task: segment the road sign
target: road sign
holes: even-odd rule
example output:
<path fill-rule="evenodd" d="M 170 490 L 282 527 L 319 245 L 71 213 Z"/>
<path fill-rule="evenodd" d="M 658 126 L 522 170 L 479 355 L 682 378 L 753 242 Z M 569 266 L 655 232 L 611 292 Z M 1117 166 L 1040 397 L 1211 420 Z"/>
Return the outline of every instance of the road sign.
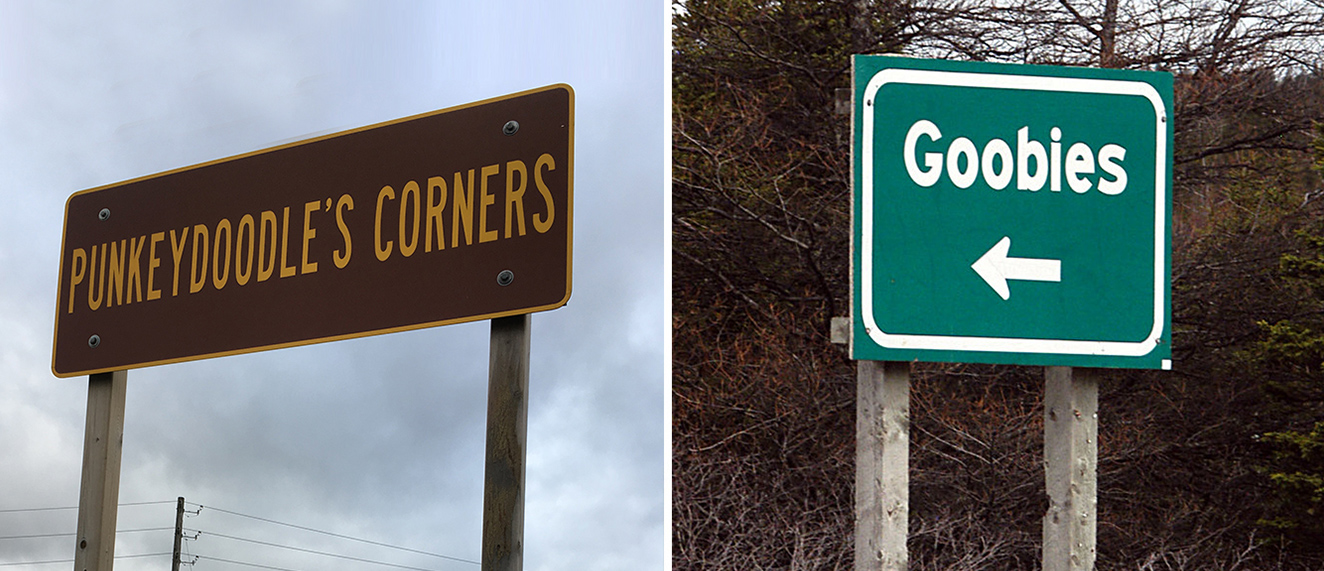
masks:
<path fill-rule="evenodd" d="M 573 90 L 557 85 L 344 132 L 75 193 L 66 204 L 52 370 L 63 377 L 205 358 L 553 309 L 567 303 L 571 290 L 573 143 Z"/>
<path fill-rule="evenodd" d="M 1169 277 L 1172 122 L 1172 77 L 1167 73 L 944 61 L 882 56 L 854 56 L 852 301 L 852 354 L 855 359 L 1057 365 L 1093 367 L 1169 368 L 1171 343 Z"/>

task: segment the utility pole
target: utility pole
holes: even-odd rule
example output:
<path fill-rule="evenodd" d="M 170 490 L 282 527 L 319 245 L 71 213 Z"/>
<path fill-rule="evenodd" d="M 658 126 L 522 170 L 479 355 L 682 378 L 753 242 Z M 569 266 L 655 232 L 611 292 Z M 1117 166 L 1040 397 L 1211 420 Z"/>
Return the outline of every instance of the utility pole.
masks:
<path fill-rule="evenodd" d="M 171 571 L 179 571 L 181 561 L 182 527 L 184 512 L 185 499 L 182 497 L 178 497 L 177 502 L 177 508 L 174 537 L 172 564 Z"/>

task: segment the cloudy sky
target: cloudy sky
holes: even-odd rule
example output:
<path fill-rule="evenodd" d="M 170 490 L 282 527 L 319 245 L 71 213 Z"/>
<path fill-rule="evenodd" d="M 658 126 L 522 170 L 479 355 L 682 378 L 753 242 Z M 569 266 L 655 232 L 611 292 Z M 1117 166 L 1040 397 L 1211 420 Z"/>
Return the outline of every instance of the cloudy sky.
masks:
<path fill-rule="evenodd" d="M 72 559 L 74 537 L 14 538 L 74 532 L 77 510 L 13 511 L 74 506 L 78 502 L 87 377 L 56 379 L 49 370 L 64 201 L 76 191 L 328 133 L 557 83 L 575 88 L 574 292 L 567 307 L 533 315 L 524 562 L 529 570 L 658 569 L 664 568 L 664 188 L 664 5 L 613 0 L 445 2 L 55 2 L 0 0 L 0 564 Z M 184 545 L 198 569 L 392 569 L 308 552 L 320 551 L 421 569 L 474 570 L 480 554 L 488 324 L 480 322 L 130 371 L 120 501 L 118 556 L 170 552 L 170 531 L 132 531 L 173 526 L 175 497 L 190 501 L 185 527 L 204 532 Z M 447 556 L 451 559 L 358 543 L 256 519 L 262 518 Z M 117 560 L 117 569 L 166 569 L 168 555 Z M 0 569 L 63 569 L 68 562 Z"/>

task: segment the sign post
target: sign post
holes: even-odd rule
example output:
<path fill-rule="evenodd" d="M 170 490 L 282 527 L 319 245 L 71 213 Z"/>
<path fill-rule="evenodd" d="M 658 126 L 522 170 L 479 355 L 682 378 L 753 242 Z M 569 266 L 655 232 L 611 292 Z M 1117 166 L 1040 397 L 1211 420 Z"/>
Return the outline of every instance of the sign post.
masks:
<path fill-rule="evenodd" d="M 522 570 L 525 473 L 531 316 L 524 314 L 491 320 L 491 335 L 487 424 L 481 570 L 486 571 L 518 571 Z"/>
<path fill-rule="evenodd" d="M 126 397 L 127 370 L 94 374 L 89 377 L 88 400 L 75 551 L 75 571 L 110 571 L 113 567 L 120 473 L 122 454 Z"/>
<path fill-rule="evenodd" d="M 855 533 L 855 570 L 860 571 L 906 571 L 908 564 L 907 546 L 909 505 L 908 499 L 909 393 L 909 363 L 869 361 L 858 361 L 856 445 L 855 510 L 857 523 Z"/>
<path fill-rule="evenodd" d="M 1045 477 L 1051 507 L 1044 517 L 1044 569 L 1092 570 L 1095 557 L 1098 367 L 1171 369 L 1170 273 L 1172 114 L 1172 76 L 1167 73 L 929 60 L 860 54 L 853 58 L 853 202 L 851 358 L 861 361 L 856 488 L 856 570 L 903 569 L 907 558 L 904 539 L 908 497 L 904 481 L 875 457 L 889 454 L 893 465 L 906 466 L 901 416 L 908 419 L 901 388 L 902 368 L 912 361 L 1045 365 Z M 884 376 L 881 406 L 865 379 L 881 368 Z"/>
<path fill-rule="evenodd" d="M 1043 519 L 1043 570 L 1048 571 L 1092 571 L 1096 559 L 1098 398 L 1098 369 L 1049 366 L 1045 368 L 1044 439 L 1045 479 L 1049 505 Z"/>

